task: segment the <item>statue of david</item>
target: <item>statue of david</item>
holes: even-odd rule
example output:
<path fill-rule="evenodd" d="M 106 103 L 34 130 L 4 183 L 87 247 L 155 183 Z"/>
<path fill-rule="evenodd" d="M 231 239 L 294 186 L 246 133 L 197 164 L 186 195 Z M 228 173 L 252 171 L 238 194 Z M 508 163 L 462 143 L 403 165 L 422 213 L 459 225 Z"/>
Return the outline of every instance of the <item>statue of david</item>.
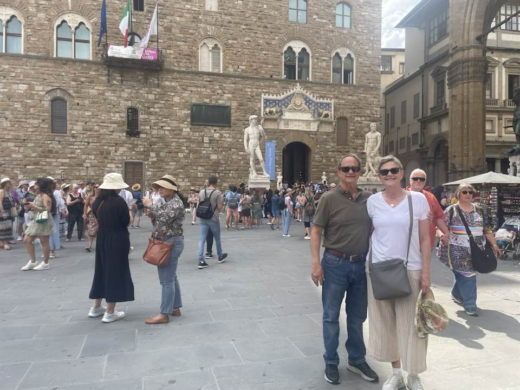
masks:
<path fill-rule="evenodd" d="M 262 176 L 268 177 L 269 175 L 266 171 L 265 163 L 262 154 L 260 146 L 261 141 L 266 138 L 265 132 L 262 126 L 258 124 L 258 117 L 255 115 L 251 115 L 249 119 L 250 126 L 244 130 L 244 144 L 245 150 L 247 154 L 250 158 L 250 164 L 251 170 L 250 177 L 259 176 L 256 169 L 255 156 L 259 161 L 262 168 L 263 172 Z"/>

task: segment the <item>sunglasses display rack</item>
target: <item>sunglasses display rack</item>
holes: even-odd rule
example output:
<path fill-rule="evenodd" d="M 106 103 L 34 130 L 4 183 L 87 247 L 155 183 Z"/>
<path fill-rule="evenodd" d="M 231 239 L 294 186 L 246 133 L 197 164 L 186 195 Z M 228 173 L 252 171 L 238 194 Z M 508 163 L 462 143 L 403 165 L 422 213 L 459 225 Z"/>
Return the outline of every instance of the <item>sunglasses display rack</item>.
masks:
<path fill-rule="evenodd" d="M 501 194 L 501 200 L 503 212 L 505 218 L 516 217 L 520 216 L 520 192 L 517 187 L 503 187 Z"/>

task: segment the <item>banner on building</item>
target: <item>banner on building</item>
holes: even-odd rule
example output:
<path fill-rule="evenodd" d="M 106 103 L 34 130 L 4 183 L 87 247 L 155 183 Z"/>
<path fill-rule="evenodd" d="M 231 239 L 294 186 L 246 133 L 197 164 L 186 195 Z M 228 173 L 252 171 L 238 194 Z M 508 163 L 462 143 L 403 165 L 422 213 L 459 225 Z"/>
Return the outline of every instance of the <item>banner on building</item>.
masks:
<path fill-rule="evenodd" d="M 142 60 L 151 61 L 158 61 L 158 50 L 154 48 L 140 48 L 136 46 L 126 46 L 128 47 L 120 46 L 116 46 L 110 45 L 108 49 L 108 57 L 114 57 L 121 58 Z"/>
<path fill-rule="evenodd" d="M 274 180 L 276 179 L 275 170 L 275 164 L 276 160 L 275 153 L 276 141 L 266 141 L 265 144 L 265 158 L 266 170 L 270 177 L 270 180 Z"/>

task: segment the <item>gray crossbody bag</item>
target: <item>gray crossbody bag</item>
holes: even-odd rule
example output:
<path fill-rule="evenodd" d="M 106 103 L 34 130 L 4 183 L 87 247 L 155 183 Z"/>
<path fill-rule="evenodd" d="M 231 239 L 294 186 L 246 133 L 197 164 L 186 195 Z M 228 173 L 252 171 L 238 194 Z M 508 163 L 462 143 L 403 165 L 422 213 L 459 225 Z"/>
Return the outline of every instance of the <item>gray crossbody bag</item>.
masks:
<path fill-rule="evenodd" d="M 409 207 L 410 221 L 407 255 L 405 262 L 401 259 L 393 259 L 373 264 L 372 259 L 372 247 L 370 251 L 369 262 L 369 271 L 374 297 L 378 300 L 386 300 L 402 298 L 410 295 L 412 291 L 407 272 L 407 266 L 413 228 L 413 208 L 411 195 L 409 191 L 407 197 Z"/>

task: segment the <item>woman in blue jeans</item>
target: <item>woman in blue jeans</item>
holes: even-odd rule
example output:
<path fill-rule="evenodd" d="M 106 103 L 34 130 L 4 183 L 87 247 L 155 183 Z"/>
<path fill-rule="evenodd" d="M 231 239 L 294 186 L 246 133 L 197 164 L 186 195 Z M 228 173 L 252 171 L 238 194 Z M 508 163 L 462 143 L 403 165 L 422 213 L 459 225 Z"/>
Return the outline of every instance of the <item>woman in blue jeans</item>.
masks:
<path fill-rule="evenodd" d="M 162 287 L 160 314 L 146 319 L 145 324 L 158 324 L 169 323 L 169 316 L 181 316 L 180 310 L 182 303 L 180 287 L 176 273 L 179 259 L 184 249 L 184 243 L 182 223 L 185 217 L 185 212 L 184 205 L 179 195 L 175 178 L 169 175 L 165 175 L 159 180 L 153 183 L 153 187 L 158 189 L 160 195 L 166 202 L 161 205 L 153 205 L 152 199 L 143 199 L 144 206 L 147 211 L 147 215 L 152 218 L 152 222 L 154 226 L 152 233 L 152 237 L 174 243 L 170 258 L 169 264 L 163 267 L 158 267 L 158 272 L 160 283 Z"/>
<path fill-rule="evenodd" d="M 457 204 L 449 206 L 445 211 L 445 220 L 450 232 L 449 245 L 441 244 L 439 251 L 439 259 L 451 269 L 455 277 L 454 283 L 451 293 L 452 299 L 463 308 L 468 316 L 478 316 L 477 307 L 477 273 L 473 268 L 470 240 L 462 219 L 464 218 L 477 244 L 484 248 L 488 240 L 493 247 L 496 256 L 500 257 L 501 253 L 495 239 L 492 228 L 492 222 L 489 217 L 479 205 L 472 203 L 476 191 L 471 184 L 461 183 L 455 193 L 455 197 L 459 200 Z"/>

